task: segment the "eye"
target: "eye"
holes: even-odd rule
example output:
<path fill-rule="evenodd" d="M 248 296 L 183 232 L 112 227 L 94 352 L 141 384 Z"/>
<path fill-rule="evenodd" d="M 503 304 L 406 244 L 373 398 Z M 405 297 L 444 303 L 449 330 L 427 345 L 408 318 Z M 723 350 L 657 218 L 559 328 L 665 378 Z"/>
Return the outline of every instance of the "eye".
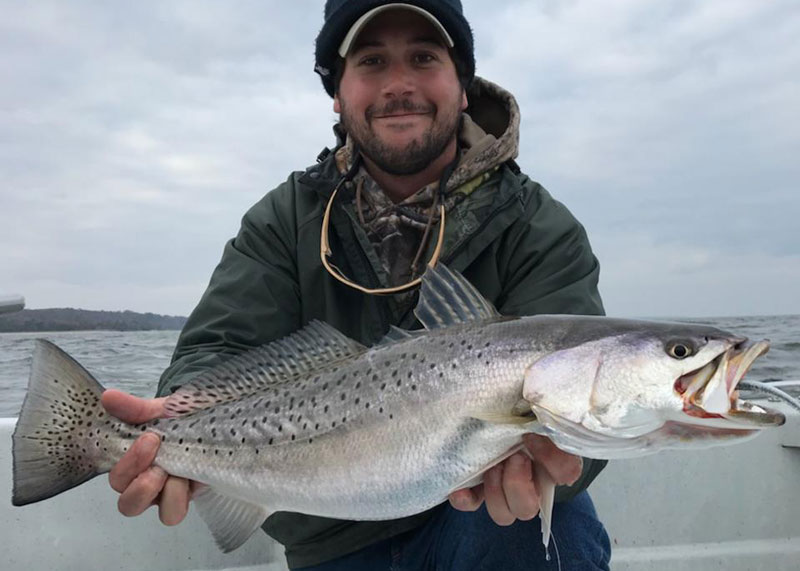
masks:
<path fill-rule="evenodd" d="M 668 354 L 675 359 L 684 359 L 694 354 L 695 350 L 693 346 L 689 342 L 683 341 L 673 341 L 668 344 L 666 348 Z"/>
<path fill-rule="evenodd" d="M 434 55 L 430 53 L 419 53 L 414 56 L 415 63 L 420 64 L 425 64 L 433 62 L 436 59 Z"/>
<path fill-rule="evenodd" d="M 382 60 L 380 56 L 374 55 L 366 56 L 359 60 L 358 65 L 361 66 L 372 66 L 380 64 Z"/>

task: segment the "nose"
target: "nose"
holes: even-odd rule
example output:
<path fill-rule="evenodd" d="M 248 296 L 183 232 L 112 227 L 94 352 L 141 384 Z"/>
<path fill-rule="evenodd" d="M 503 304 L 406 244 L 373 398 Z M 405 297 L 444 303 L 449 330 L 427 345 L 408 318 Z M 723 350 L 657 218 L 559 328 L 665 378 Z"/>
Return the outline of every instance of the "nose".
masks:
<path fill-rule="evenodd" d="M 412 95 L 415 91 L 415 84 L 412 70 L 404 62 L 395 61 L 388 67 L 385 81 L 382 88 L 382 95 L 387 98 L 403 98 Z"/>

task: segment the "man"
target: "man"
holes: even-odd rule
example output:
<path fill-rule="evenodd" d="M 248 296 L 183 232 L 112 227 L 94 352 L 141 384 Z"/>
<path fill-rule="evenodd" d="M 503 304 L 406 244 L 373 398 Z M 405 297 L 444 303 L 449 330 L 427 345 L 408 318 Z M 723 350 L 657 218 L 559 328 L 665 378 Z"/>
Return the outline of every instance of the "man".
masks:
<path fill-rule="evenodd" d="M 237 237 L 229 242 L 207 290 L 181 334 L 172 364 L 162 376 L 158 393 L 165 394 L 231 356 L 289 334 L 313 319 L 324 320 L 365 345 L 378 341 L 392 325 L 414 327 L 415 282 L 432 256 L 464 274 L 502 313 L 520 315 L 536 313 L 603 313 L 597 288 L 598 266 L 581 226 L 539 186 L 520 173 L 513 160 L 517 153 L 519 112 L 512 96 L 497 86 L 475 77 L 472 35 L 458 0 L 418 0 L 401 4 L 363 0 L 327 0 L 324 26 L 317 39 L 316 67 L 340 117 L 338 146 L 305 171 L 296 173 L 247 212 Z M 285 545 L 289 567 L 320 569 L 533 569 L 547 566 L 536 520 L 539 502 L 532 471 L 545 469 L 558 484 L 575 484 L 559 489 L 553 530 L 564 569 L 607 569 L 609 541 L 584 490 L 603 466 L 562 452 L 544 437 L 532 436 L 526 441 L 535 461 L 519 453 L 487 472 L 482 485 L 454 493 L 447 503 L 425 513 L 395 521 L 348 522 L 288 513 L 273 514 L 264 525 L 265 531 Z M 159 439 L 144 434 L 111 472 L 111 487 L 120 492 L 119 509 L 125 515 L 137 515 L 157 502 L 162 523 L 180 523 L 189 507 L 191 483 L 151 466 Z M 163 414 L 163 399 L 143 400 L 109 390 L 102 400 L 111 414 L 138 423 Z"/>

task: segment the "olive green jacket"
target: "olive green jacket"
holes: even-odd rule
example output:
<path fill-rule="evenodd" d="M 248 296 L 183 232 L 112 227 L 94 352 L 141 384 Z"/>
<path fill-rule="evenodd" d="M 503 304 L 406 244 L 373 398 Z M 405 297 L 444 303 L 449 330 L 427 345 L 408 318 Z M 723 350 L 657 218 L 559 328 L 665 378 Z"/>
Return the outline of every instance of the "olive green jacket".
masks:
<path fill-rule="evenodd" d="M 367 346 L 380 340 L 392 324 L 407 328 L 419 327 L 408 304 L 401 305 L 391 296 L 365 295 L 342 284 L 329 275 L 320 263 L 320 231 L 325 204 L 341 175 L 332 152 L 304 172 L 293 173 L 286 182 L 267 194 L 245 214 L 239 233 L 227 245 L 205 293 L 181 333 L 171 364 L 159 382 L 159 395 L 169 393 L 199 373 L 239 353 L 290 334 L 314 319 L 324 321 Z M 447 213 L 442 262 L 463 274 L 504 315 L 526 315 L 547 313 L 600 314 L 604 313 L 597 287 L 599 268 L 583 228 L 563 205 L 517 169 L 512 160 L 500 164 Z M 353 522 L 286 513 L 274 513 L 264 525 L 265 530 L 284 545 L 290 567 L 315 565 L 420 525 L 430 516 L 428 512 L 395 521 Z M 346 190 L 336 198 L 331 219 L 330 238 L 333 262 L 358 284 L 381 287 L 385 274 L 374 250 L 360 225 Z M 561 501 L 586 488 L 605 463 L 585 460 L 583 477 L 571 488 L 558 489 Z"/>

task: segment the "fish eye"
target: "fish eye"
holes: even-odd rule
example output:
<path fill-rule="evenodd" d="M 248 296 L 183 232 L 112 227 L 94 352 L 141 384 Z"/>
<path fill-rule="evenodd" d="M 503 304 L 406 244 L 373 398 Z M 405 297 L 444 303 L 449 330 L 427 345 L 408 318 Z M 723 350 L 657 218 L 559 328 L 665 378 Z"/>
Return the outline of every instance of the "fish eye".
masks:
<path fill-rule="evenodd" d="M 676 359 L 684 359 L 690 356 L 694 353 L 694 348 L 690 343 L 683 341 L 672 341 L 667 346 L 667 353 L 672 357 Z"/>

